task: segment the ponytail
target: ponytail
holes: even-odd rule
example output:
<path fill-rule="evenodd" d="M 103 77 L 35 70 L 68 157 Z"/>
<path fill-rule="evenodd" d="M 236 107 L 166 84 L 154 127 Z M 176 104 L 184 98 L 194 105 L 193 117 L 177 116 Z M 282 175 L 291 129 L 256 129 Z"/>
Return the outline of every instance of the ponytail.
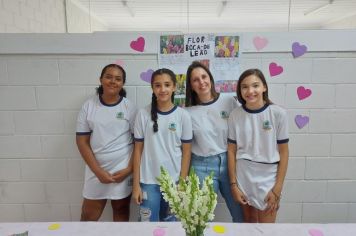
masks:
<path fill-rule="evenodd" d="M 157 111 L 157 98 L 153 92 L 152 94 L 151 111 L 151 118 L 154 123 L 153 126 L 153 131 L 156 132 L 158 131 L 158 127 L 157 118 L 158 120 Z"/>

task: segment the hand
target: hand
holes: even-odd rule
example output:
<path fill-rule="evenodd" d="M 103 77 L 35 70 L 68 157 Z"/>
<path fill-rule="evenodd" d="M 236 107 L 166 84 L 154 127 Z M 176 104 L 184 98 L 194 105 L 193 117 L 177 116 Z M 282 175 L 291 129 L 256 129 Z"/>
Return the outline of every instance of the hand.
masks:
<path fill-rule="evenodd" d="M 130 173 L 126 170 L 128 169 L 123 169 L 121 170 L 120 170 L 114 173 L 112 176 L 115 182 L 118 183 L 122 182 L 129 174 Z"/>
<path fill-rule="evenodd" d="M 135 203 L 139 205 L 142 203 L 143 197 L 142 191 L 140 186 L 133 186 L 133 188 L 132 197 Z"/>
<path fill-rule="evenodd" d="M 232 184 L 234 185 L 231 185 L 231 189 L 232 195 L 235 201 L 239 202 L 240 204 L 244 205 L 248 204 L 248 201 L 246 197 L 243 193 L 238 187 L 236 184 Z"/>
<path fill-rule="evenodd" d="M 101 169 L 95 173 L 95 174 L 101 183 L 105 184 L 114 183 L 115 181 L 112 175 L 108 172 L 102 169 Z"/>
<path fill-rule="evenodd" d="M 280 196 L 279 196 L 274 193 L 273 192 L 272 188 L 267 194 L 267 195 L 264 200 L 267 204 L 265 211 L 273 213 L 274 212 L 278 210 L 279 206 Z"/>

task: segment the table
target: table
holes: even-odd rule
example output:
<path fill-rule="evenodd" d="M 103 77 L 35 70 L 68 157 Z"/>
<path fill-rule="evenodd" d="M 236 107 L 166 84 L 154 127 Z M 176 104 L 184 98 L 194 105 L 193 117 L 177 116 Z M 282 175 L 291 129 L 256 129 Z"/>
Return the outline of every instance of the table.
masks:
<path fill-rule="evenodd" d="M 43 222 L 39 223 L 29 222 L 21 223 L 0 223 L 0 236 L 6 236 L 17 233 L 22 233 L 27 230 L 29 236 L 111 236 L 115 235 L 130 236 L 185 236 L 184 230 L 181 226 L 180 222 L 126 222 L 122 223 L 106 222 Z M 253 224 L 227 223 L 211 222 L 205 232 L 205 236 L 356 236 L 356 224 Z M 55 223 L 60 225 L 59 229 L 53 230 L 47 228 Z M 220 226 L 225 229 L 225 233 L 217 233 L 215 230 Z M 154 235 L 154 230 L 161 232 L 161 235 Z"/>

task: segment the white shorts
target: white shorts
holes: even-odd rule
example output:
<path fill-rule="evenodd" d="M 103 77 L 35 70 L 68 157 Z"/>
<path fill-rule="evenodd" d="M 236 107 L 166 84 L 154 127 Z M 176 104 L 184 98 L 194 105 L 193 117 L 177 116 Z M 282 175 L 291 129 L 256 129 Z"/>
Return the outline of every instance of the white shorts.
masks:
<path fill-rule="evenodd" d="M 247 198 L 248 204 L 260 210 L 265 210 L 267 206 L 264 200 L 268 193 L 273 187 L 276 181 L 278 163 L 271 163 L 273 164 L 265 163 L 261 163 L 248 160 L 244 159 L 238 159 L 236 164 L 237 176 L 237 180 L 238 186 Z"/>

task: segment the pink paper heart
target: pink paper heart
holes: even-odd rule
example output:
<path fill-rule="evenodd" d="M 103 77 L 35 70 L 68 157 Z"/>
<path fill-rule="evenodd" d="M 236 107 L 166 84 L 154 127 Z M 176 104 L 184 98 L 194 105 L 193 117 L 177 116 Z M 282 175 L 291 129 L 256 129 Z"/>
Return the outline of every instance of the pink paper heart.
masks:
<path fill-rule="evenodd" d="M 312 94 L 312 91 L 309 89 L 304 88 L 303 86 L 299 86 L 297 89 L 297 93 L 299 100 L 302 100 L 308 97 Z"/>
<path fill-rule="evenodd" d="M 151 69 L 147 70 L 146 72 L 142 72 L 140 75 L 141 80 L 142 80 L 148 83 L 151 83 L 151 77 L 154 71 Z"/>
<path fill-rule="evenodd" d="M 124 61 L 119 59 L 115 61 L 114 64 L 119 65 L 122 67 L 124 66 Z"/>
<path fill-rule="evenodd" d="M 295 58 L 301 56 L 306 53 L 307 49 L 308 48 L 304 45 L 299 44 L 299 42 L 294 42 L 292 45 L 292 53 L 294 57 Z"/>
<path fill-rule="evenodd" d="M 144 51 L 145 43 L 145 39 L 142 37 L 138 37 L 140 38 L 136 38 L 138 39 L 136 40 L 131 41 L 130 46 L 132 49 L 137 51 L 142 52 Z"/>
<path fill-rule="evenodd" d="M 296 115 L 295 118 L 295 122 L 299 129 L 302 129 L 307 123 L 308 125 L 309 119 L 309 117 L 308 116 Z"/>
<path fill-rule="evenodd" d="M 257 50 L 258 51 L 259 51 L 265 47 L 266 45 L 267 47 L 268 41 L 267 39 L 262 37 L 256 36 L 255 38 L 254 36 L 253 43 L 254 45 Z"/>
<path fill-rule="evenodd" d="M 164 236 L 165 234 L 165 229 L 161 228 L 156 228 L 155 230 L 154 228 L 153 235 L 154 236 Z"/>
<path fill-rule="evenodd" d="M 308 232 L 310 235 L 311 236 L 324 236 L 323 232 L 317 229 L 312 229 L 308 230 Z"/>
<path fill-rule="evenodd" d="M 273 62 L 271 63 L 270 63 L 269 67 L 269 71 L 271 76 L 275 76 L 281 74 L 283 71 L 283 67 L 278 65 L 276 64 L 278 63 Z"/>

